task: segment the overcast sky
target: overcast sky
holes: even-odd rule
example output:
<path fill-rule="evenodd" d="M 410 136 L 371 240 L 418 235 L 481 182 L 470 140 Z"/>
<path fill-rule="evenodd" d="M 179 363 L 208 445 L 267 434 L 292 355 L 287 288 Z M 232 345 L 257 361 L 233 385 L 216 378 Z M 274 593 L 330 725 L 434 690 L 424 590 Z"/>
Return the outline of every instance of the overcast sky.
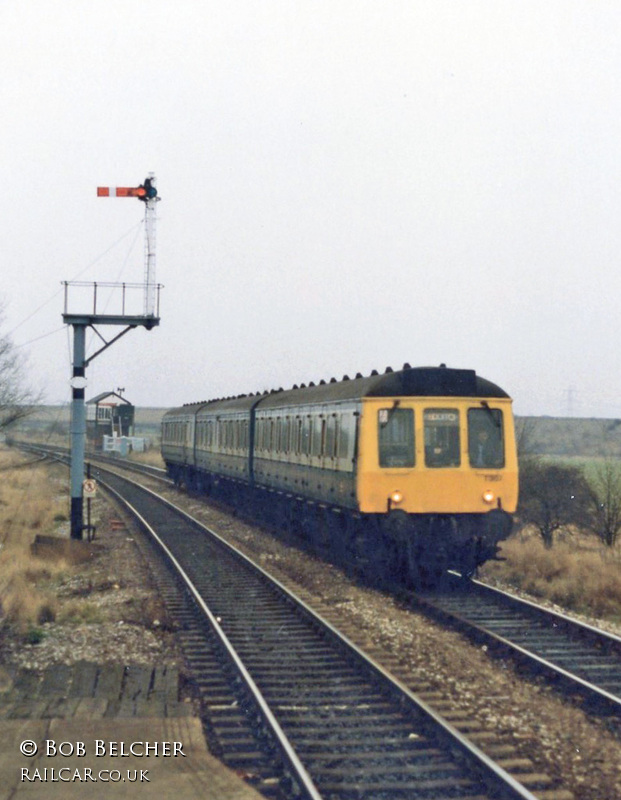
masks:
<path fill-rule="evenodd" d="M 142 282 L 144 205 L 134 199 L 97 199 L 97 185 L 139 185 L 151 170 L 158 178 L 157 280 L 163 284 L 160 328 L 134 330 L 91 363 L 86 397 L 121 386 L 136 405 L 168 405 L 399 367 L 404 363 L 473 368 L 514 396 L 516 413 L 621 417 L 621 4 L 616 0 L 428 0 L 73 0 L 0 0 L 0 130 L 3 330 L 29 357 L 32 378 L 52 404 L 69 401 L 71 329 L 63 328 L 61 280 Z M 108 339 L 119 329 L 102 329 Z"/>

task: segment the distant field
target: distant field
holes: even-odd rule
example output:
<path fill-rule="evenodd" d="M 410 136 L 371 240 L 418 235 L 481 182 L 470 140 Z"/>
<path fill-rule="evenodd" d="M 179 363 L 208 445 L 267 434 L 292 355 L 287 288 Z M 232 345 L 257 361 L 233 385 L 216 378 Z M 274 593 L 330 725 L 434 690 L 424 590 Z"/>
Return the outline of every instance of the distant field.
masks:
<path fill-rule="evenodd" d="M 537 417 L 518 418 L 518 430 L 521 425 L 525 425 L 527 450 L 535 454 L 595 458 L 609 456 L 621 457 L 621 419 L 597 419 Z"/>
<path fill-rule="evenodd" d="M 16 434 L 47 433 L 68 434 L 71 410 L 70 405 L 65 406 L 41 406 L 30 416 L 21 422 L 14 431 Z M 135 407 L 135 434 L 140 435 L 146 435 L 155 436 L 159 435 L 161 420 L 168 408 L 146 407 Z"/>
<path fill-rule="evenodd" d="M 71 405 L 59 406 L 48 406 L 44 405 L 36 409 L 29 419 L 31 421 L 36 421 L 51 422 L 56 420 L 68 422 L 70 418 L 71 409 Z M 135 410 L 136 421 L 142 424 L 160 424 L 162 416 L 168 409 L 168 407 L 163 408 L 151 407 L 142 407 L 138 406 Z"/>

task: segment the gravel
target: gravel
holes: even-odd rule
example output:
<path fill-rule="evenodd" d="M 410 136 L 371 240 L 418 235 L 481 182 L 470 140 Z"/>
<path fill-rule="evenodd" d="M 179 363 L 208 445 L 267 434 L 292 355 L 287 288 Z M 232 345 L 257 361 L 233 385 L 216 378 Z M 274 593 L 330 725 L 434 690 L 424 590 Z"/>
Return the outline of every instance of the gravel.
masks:
<path fill-rule="evenodd" d="M 320 612 L 327 615 L 361 645 L 373 648 L 390 666 L 408 676 L 409 684 L 437 690 L 456 709 L 462 710 L 503 741 L 510 741 L 519 753 L 581 800 L 621 800 L 621 738 L 610 722 L 593 717 L 558 696 L 547 684 L 520 675 L 512 663 L 489 658 L 484 647 L 475 646 L 459 634 L 441 628 L 382 592 L 357 584 L 338 568 L 229 514 L 168 489 L 164 494 L 254 558 Z M 124 663 L 184 663 L 174 632 L 168 629 L 165 612 L 156 596 L 147 561 L 137 543 L 138 533 L 113 524 L 116 511 L 103 507 L 94 554 L 76 573 L 57 585 L 59 604 L 75 603 L 77 597 L 88 606 L 96 621 L 49 622 L 42 626 L 46 635 L 40 644 L 27 645 L 16 635 L 4 629 L 0 642 L 0 662 L 42 669 L 53 664 L 83 660 Z"/>

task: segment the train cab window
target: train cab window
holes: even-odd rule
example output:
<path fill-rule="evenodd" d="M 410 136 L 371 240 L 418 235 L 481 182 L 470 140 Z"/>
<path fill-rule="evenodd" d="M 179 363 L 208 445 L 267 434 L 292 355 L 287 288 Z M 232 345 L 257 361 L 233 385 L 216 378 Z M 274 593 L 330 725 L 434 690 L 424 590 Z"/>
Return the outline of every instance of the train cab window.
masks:
<path fill-rule="evenodd" d="M 443 467 L 454 467 L 460 465 L 460 446 L 459 411 L 455 409 L 436 409 L 432 408 L 424 410 L 425 462 L 426 466 L 434 468 Z"/>
<path fill-rule="evenodd" d="M 469 456 L 470 465 L 474 467 L 493 468 L 503 468 L 505 463 L 504 450 L 503 417 L 501 409 L 493 409 L 486 406 L 479 408 L 472 408 L 468 410 L 468 434 Z"/>
<path fill-rule="evenodd" d="M 415 463 L 414 432 L 414 409 L 383 408 L 378 410 L 378 429 L 379 463 L 380 467 L 413 467 Z"/>

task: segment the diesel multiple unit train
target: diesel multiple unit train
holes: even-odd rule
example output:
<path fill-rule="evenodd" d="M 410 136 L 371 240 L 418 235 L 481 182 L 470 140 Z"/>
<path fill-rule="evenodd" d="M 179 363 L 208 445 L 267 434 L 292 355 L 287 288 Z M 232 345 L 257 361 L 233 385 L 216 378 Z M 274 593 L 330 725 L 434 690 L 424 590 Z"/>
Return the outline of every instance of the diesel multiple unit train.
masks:
<path fill-rule="evenodd" d="M 317 547 L 381 575 L 392 575 L 411 584 L 432 583 L 449 567 L 468 575 L 498 552 L 498 543 L 509 535 L 518 495 L 517 457 L 511 399 L 502 389 L 468 369 L 451 369 L 444 366 L 413 368 L 406 364 L 401 370 L 325 382 L 264 393 L 190 404 L 166 412 L 162 425 L 162 453 L 170 477 L 188 489 L 216 496 L 278 526 L 298 530 Z"/>

